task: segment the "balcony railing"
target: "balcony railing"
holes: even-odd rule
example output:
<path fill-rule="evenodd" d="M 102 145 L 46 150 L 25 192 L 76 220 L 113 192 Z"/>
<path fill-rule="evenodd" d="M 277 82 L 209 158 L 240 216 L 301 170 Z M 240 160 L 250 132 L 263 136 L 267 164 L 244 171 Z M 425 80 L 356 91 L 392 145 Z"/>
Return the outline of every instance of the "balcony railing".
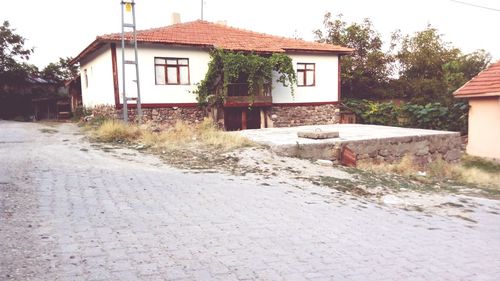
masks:
<path fill-rule="evenodd" d="M 224 106 L 229 107 L 235 107 L 258 106 L 271 106 L 272 104 L 271 86 L 266 85 L 258 89 L 254 89 L 255 94 L 252 96 L 249 95 L 249 87 L 248 83 L 228 83 L 228 89 L 227 96 L 225 101 Z"/>

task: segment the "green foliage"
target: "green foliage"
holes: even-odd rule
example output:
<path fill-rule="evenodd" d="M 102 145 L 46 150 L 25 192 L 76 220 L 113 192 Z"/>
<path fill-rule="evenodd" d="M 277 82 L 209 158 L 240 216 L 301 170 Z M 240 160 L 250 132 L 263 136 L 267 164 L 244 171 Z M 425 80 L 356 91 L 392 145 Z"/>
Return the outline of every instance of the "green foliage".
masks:
<path fill-rule="evenodd" d="M 354 54 L 341 57 L 341 89 L 343 94 L 347 97 L 370 98 L 374 96 L 384 96 L 392 72 L 391 67 L 393 60 L 392 56 L 382 51 L 382 47 L 383 43 L 379 33 L 375 31 L 371 21 L 365 18 L 362 23 L 352 23 L 348 25 L 342 18 L 341 14 L 333 19 L 330 12 L 324 16 L 324 26 L 323 30 L 318 29 L 314 32 L 319 42 L 345 46 L 355 49 Z"/>
<path fill-rule="evenodd" d="M 411 127 L 423 128 L 432 129 L 437 129 L 446 128 L 447 122 L 447 116 L 449 112 L 448 108 L 443 106 L 439 103 L 429 103 L 425 105 L 412 104 L 408 104 L 404 105 L 404 111 L 407 117 L 407 125 Z"/>
<path fill-rule="evenodd" d="M 399 90 L 405 98 L 417 103 L 423 104 L 437 102 L 449 105 L 453 103 L 453 98 L 452 93 L 470 79 L 476 75 L 487 66 L 492 57 L 482 49 L 470 54 L 464 55 L 459 49 L 454 47 L 449 43 L 443 40 L 442 36 L 437 29 L 429 25 L 424 31 L 417 32 L 412 36 L 408 35 L 402 36 L 398 32 L 394 32 L 391 43 L 393 48 L 399 47 L 395 57 L 398 63 L 399 71 Z"/>
<path fill-rule="evenodd" d="M 24 82 L 29 73 L 37 69 L 32 66 L 28 65 L 27 61 L 32 53 L 33 49 L 24 48 L 25 38 L 15 33 L 15 29 L 11 28 L 9 21 L 4 21 L 0 28 L 0 94 L 4 92 L 8 91 L 8 87 L 16 83 Z"/>
<path fill-rule="evenodd" d="M 0 28 L 0 118 L 12 118 L 18 116 L 23 119 L 31 114 L 31 93 L 23 90 L 27 83 L 27 78 L 30 74 L 34 74 L 38 73 L 38 69 L 34 66 L 26 63 L 34 49 L 24 48 L 25 38 L 15 33 L 15 29 L 12 29 L 8 21 L 4 21 Z"/>
<path fill-rule="evenodd" d="M 468 109 L 468 104 L 462 100 L 449 105 L 443 105 L 440 103 L 429 103 L 424 105 L 409 103 L 397 105 L 392 102 L 380 102 L 365 100 L 351 100 L 345 100 L 346 106 L 354 112 L 361 123 L 381 125 L 410 127 L 417 128 L 455 131 L 459 131 L 463 133 L 467 133 Z"/>
<path fill-rule="evenodd" d="M 398 120 L 398 114 L 400 113 L 400 109 L 392 102 L 382 103 L 374 102 L 367 100 L 363 100 L 349 99 L 345 101 L 345 105 L 356 114 L 358 120 L 362 123 L 380 125 L 396 126 L 399 125 Z"/>
<path fill-rule="evenodd" d="M 228 87 L 229 83 L 248 83 L 249 93 L 249 99 L 271 87 L 274 71 L 279 74 L 277 81 L 281 83 L 285 86 L 290 86 L 293 94 L 295 89 L 293 87 L 296 83 L 296 76 L 291 58 L 284 54 L 273 54 L 268 57 L 258 55 L 251 53 L 232 52 L 216 49 L 211 52 L 211 60 L 209 63 L 209 67 L 204 79 L 199 83 L 197 88 L 194 92 L 197 96 L 197 100 L 200 105 L 213 105 L 222 103 L 227 95 Z"/>
<path fill-rule="evenodd" d="M 7 72 L 17 70 L 22 62 L 28 60 L 34 49 L 28 49 L 24 48 L 25 38 L 15 33 L 15 29 L 11 28 L 9 21 L 4 21 L 0 28 L 0 76 Z"/>
<path fill-rule="evenodd" d="M 55 63 L 51 63 L 44 68 L 40 73 L 43 78 L 49 81 L 60 83 L 77 78 L 79 75 L 79 69 L 77 65 L 69 63 L 72 59 L 70 56 L 65 58 L 59 58 L 59 61 Z"/>
<path fill-rule="evenodd" d="M 314 32 L 318 41 L 326 43 L 346 46 L 355 49 L 354 54 L 341 57 L 341 88 L 343 97 L 366 99 L 379 99 L 396 98 L 420 104 L 439 102 L 450 107 L 454 102 L 452 93 L 466 82 L 476 75 L 488 65 L 491 59 L 490 54 L 482 50 L 467 54 L 445 41 L 437 29 L 429 25 L 423 30 L 411 35 L 402 35 L 399 30 L 394 32 L 386 50 L 383 50 L 383 42 L 380 36 L 369 19 L 365 19 L 360 23 L 346 23 L 342 18 L 342 14 L 333 19 L 331 13 L 324 15 L 323 29 L 319 29 Z"/>

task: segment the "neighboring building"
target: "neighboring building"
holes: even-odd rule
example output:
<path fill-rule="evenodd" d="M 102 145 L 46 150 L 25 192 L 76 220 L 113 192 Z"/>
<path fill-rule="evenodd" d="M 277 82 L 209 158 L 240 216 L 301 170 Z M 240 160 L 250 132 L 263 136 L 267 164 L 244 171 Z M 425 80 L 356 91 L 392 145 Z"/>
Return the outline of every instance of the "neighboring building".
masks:
<path fill-rule="evenodd" d="M 81 78 L 79 75 L 79 77 L 69 80 L 64 83 L 65 88 L 67 89 L 70 102 L 70 107 L 71 111 L 73 114 L 83 105 L 82 103 L 81 82 Z"/>
<path fill-rule="evenodd" d="M 468 98 L 470 107 L 469 112 L 469 126 L 467 154 L 500 160 L 500 60 L 487 68 L 469 81 L 453 93 L 456 98 Z"/>
<path fill-rule="evenodd" d="M 204 79 L 210 59 L 209 52 L 214 48 L 235 51 L 250 52 L 267 55 L 278 52 L 285 53 L 291 57 L 297 70 L 299 83 L 292 97 L 290 89 L 275 82 L 272 86 L 272 92 L 269 98 L 255 102 L 249 111 L 249 103 L 236 98 L 225 103 L 224 112 L 225 129 L 233 130 L 251 128 L 292 126 L 310 124 L 329 124 L 337 122 L 337 105 L 340 99 L 340 71 L 339 56 L 350 53 L 354 50 L 344 47 L 268 35 L 199 20 L 193 22 L 181 23 L 159 28 L 137 31 L 138 50 L 142 108 L 146 119 L 161 122 L 171 123 L 175 120 L 180 119 L 191 121 L 203 119 L 205 112 L 197 106 L 196 97 L 192 92 L 198 82 Z M 90 108 L 105 105 L 114 107 L 118 111 L 122 108 L 121 39 L 121 33 L 99 36 L 72 61 L 80 63 L 83 105 Z M 128 93 L 134 93 L 132 81 L 126 81 L 126 89 Z M 133 57 L 133 48 L 126 48 L 126 59 Z M 127 74 L 135 72 L 126 70 Z M 127 38 L 132 38 L 128 33 Z"/>

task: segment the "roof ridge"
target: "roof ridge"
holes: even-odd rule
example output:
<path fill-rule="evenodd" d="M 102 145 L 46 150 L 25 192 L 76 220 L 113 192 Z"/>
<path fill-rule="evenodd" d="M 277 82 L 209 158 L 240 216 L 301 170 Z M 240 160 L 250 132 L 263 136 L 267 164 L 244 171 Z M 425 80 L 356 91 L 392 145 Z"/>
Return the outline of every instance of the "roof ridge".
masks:
<path fill-rule="evenodd" d="M 219 27 L 253 34 L 260 36 L 265 36 L 269 38 L 278 38 L 284 40 L 290 40 L 307 44 L 315 44 L 324 46 L 328 45 L 329 46 L 333 46 L 341 48 L 347 48 L 340 45 L 324 43 L 323 42 L 309 41 L 303 39 L 287 37 L 279 35 L 267 34 L 268 33 L 259 32 L 243 28 L 203 20 L 198 19 L 198 20 L 167 25 L 168 26 L 153 27 L 145 29 L 137 30 L 137 34 L 156 31 L 160 31 L 166 29 L 170 29 L 172 28 L 195 23 L 201 23 L 210 25 L 214 25 Z M 121 33 L 110 33 L 96 36 L 96 39 L 100 39 L 111 36 L 121 36 Z M 125 32 L 125 34 L 130 34 L 133 32 Z"/>

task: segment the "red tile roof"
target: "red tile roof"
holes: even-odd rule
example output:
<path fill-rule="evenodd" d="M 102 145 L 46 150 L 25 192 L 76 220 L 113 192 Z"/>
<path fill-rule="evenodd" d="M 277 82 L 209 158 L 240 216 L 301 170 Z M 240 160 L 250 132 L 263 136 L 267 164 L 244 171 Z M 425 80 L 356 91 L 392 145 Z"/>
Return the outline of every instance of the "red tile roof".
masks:
<path fill-rule="evenodd" d="M 452 94 L 456 97 L 473 97 L 496 96 L 500 96 L 500 61 L 492 64 L 486 69 L 481 72 L 476 76 L 466 83 Z"/>
<path fill-rule="evenodd" d="M 260 53 L 271 53 L 292 51 L 299 52 L 318 52 L 342 54 L 349 54 L 353 52 L 353 49 L 336 45 L 306 41 L 264 34 L 213 23 L 205 21 L 198 20 L 193 22 L 181 23 L 163 27 L 137 31 L 137 41 L 145 43 L 155 43 L 171 45 L 184 45 L 211 48 L 221 48 L 226 50 L 255 52 Z M 106 35 L 98 36 L 95 41 L 77 56 L 73 61 L 78 61 L 83 57 L 95 50 L 100 44 L 112 41 L 121 41 L 121 33 L 115 33 Z M 126 33 L 126 39 L 132 39 L 132 33 Z"/>

